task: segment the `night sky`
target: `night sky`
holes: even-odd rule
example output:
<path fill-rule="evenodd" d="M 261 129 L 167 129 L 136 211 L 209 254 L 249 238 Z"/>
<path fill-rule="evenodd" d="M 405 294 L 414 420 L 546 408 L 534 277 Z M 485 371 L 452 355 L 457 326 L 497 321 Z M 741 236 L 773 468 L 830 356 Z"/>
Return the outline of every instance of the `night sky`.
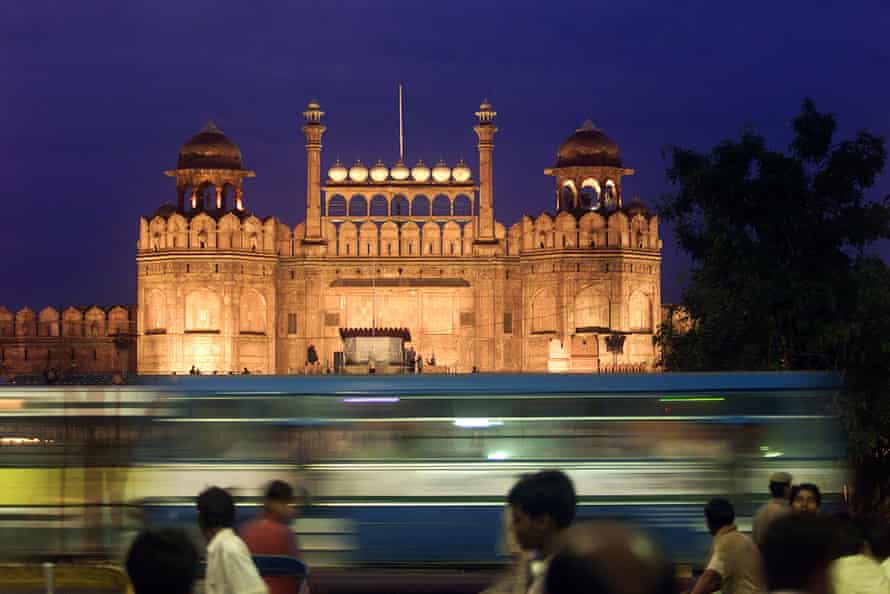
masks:
<path fill-rule="evenodd" d="M 175 196 L 173 182 L 161 172 L 175 166 L 178 148 L 210 118 L 242 149 L 246 166 L 258 172 L 245 186 L 246 206 L 261 217 L 276 215 L 291 226 L 304 217 L 305 157 L 299 117 L 309 99 L 317 98 L 326 112 L 323 169 L 335 160 L 393 163 L 397 156 L 397 81 L 407 84 L 408 162 L 464 159 L 477 170 L 473 112 L 486 96 L 499 113 L 494 160 L 496 218 L 508 226 L 522 215 L 552 209 L 553 180 L 542 172 L 553 163 L 558 145 L 589 117 L 620 145 L 625 164 L 638 172 L 623 183 L 626 200 L 636 195 L 650 205 L 667 191 L 663 147 L 674 144 L 705 150 L 749 125 L 766 135 L 776 149 L 788 146 L 790 121 L 806 95 L 838 116 L 844 137 L 862 128 L 890 136 L 890 5 L 885 1 L 656 2 L 635 0 L 560 2 L 386 2 L 64 1 L 5 2 L 0 20 L 0 302 L 7 307 L 136 302 L 135 247 L 139 219 Z M 677 301 L 689 265 L 665 226 L 663 301 Z M 890 193 L 890 174 L 881 176 L 876 193 Z"/>

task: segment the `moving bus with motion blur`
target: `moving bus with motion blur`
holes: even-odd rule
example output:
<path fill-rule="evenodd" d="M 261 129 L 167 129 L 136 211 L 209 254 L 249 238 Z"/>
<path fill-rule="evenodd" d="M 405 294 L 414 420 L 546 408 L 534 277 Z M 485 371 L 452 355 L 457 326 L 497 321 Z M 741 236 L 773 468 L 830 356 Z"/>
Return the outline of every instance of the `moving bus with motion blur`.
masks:
<path fill-rule="evenodd" d="M 195 496 L 210 484 L 229 489 L 239 502 L 239 521 L 257 512 L 265 482 L 286 479 L 307 495 L 302 514 L 294 525 L 310 566 L 463 567 L 504 562 L 509 552 L 503 525 L 505 495 L 520 475 L 552 468 L 564 470 L 577 486 L 579 518 L 611 518 L 633 523 L 654 534 L 677 563 L 702 563 L 709 543 L 701 507 L 710 497 L 725 496 L 734 502 L 743 531 L 757 507 L 767 499 L 768 474 L 779 469 L 793 474 L 795 482 L 814 482 L 823 489 L 826 506 L 839 503 L 846 479 L 844 439 L 833 411 L 841 380 L 835 374 L 811 372 L 619 375 L 311 376 L 217 376 L 140 378 L 140 386 L 0 387 L 0 555 L 6 558 L 40 558 L 85 555 L 119 556 L 136 531 L 145 525 L 180 524 L 193 532 L 197 540 Z"/>

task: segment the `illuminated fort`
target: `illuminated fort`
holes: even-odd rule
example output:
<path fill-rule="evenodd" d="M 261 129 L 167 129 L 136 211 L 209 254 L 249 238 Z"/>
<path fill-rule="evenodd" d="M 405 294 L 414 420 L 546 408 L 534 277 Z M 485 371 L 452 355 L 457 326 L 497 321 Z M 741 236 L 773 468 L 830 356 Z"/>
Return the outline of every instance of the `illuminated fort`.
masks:
<path fill-rule="evenodd" d="M 255 373 L 303 372 L 309 346 L 314 345 L 323 368 L 333 367 L 347 337 L 355 334 L 402 335 L 424 359 L 435 358 L 435 366 L 424 371 L 596 371 L 619 365 L 649 369 L 654 363 L 653 331 L 660 309 L 660 243 L 657 218 L 640 203 L 624 201 L 621 179 L 634 171 L 624 167 L 617 144 L 588 122 L 559 146 L 555 164 L 544 171 L 555 179 L 555 196 L 541 202 L 554 211 L 525 217 L 508 228 L 495 219 L 495 194 L 492 179 L 496 111 L 485 101 L 474 115 L 479 157 L 476 175 L 466 163 L 363 163 L 322 165 L 323 137 L 327 129 L 319 103 L 311 102 L 303 114 L 307 173 L 305 219 L 292 229 L 273 217 L 259 218 L 245 193 L 245 182 L 255 174 L 245 167 L 239 147 L 210 122 L 180 149 L 177 168 L 165 173 L 175 180 L 176 199 L 141 220 L 138 244 L 138 369 L 140 373 L 186 373 L 194 364 L 205 373 L 249 370 Z"/>
<path fill-rule="evenodd" d="M 559 146 L 555 163 L 543 172 L 555 178 L 555 196 L 541 199 L 542 214 L 525 216 L 508 228 L 496 220 L 492 169 L 496 111 L 485 101 L 474 116 L 479 155 L 475 175 L 468 163 L 404 163 L 402 156 L 393 165 L 336 162 L 322 168 L 322 141 L 327 128 L 319 104 L 311 101 L 303 114 L 307 175 L 304 221 L 291 228 L 271 216 L 260 219 L 244 189 L 254 172 L 246 168 L 238 147 L 211 122 L 180 149 L 176 169 L 164 172 L 175 181 L 175 198 L 139 221 L 137 307 L 45 308 L 38 313 L 26 308 L 14 313 L 0 307 L 0 366 L 19 372 L 39 372 L 57 362 L 95 371 L 137 370 L 142 374 L 187 373 L 193 365 L 205 372 L 303 373 L 311 344 L 319 356 L 319 370 L 334 369 L 338 361 L 354 371 L 367 370 L 369 357 L 349 350 L 363 336 L 398 338 L 426 360 L 425 372 L 650 370 L 657 359 L 652 337 L 659 318 L 661 245 L 657 217 L 636 201 L 625 201 L 621 180 L 635 171 L 624 166 L 617 144 L 588 122 Z M 393 372 L 395 361 L 377 360 L 381 372 Z"/>

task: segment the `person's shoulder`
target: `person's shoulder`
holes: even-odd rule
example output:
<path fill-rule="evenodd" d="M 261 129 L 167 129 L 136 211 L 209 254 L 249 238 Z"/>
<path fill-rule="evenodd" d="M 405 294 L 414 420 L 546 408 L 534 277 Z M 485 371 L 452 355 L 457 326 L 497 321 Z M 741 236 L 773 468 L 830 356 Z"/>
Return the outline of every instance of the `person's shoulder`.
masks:
<path fill-rule="evenodd" d="M 752 538 L 748 535 L 737 530 L 733 530 L 719 536 L 715 539 L 714 548 L 723 551 L 744 551 L 748 549 L 758 549 Z"/>
<path fill-rule="evenodd" d="M 233 529 L 230 534 L 227 534 L 225 539 L 220 542 L 220 547 L 224 552 L 225 554 L 250 555 L 246 543 Z"/>

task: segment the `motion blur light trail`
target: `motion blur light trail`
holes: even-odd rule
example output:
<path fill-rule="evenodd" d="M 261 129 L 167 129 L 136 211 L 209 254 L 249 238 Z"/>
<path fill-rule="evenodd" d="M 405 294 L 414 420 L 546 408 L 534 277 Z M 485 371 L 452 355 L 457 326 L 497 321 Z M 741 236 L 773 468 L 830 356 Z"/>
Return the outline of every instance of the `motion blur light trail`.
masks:
<path fill-rule="evenodd" d="M 284 479 L 306 490 L 309 504 L 295 526 L 311 567 L 479 567 L 505 561 L 502 520 L 505 495 L 520 474 L 556 467 L 569 473 L 579 493 L 579 517 L 616 518 L 640 525 L 665 542 L 678 563 L 700 563 L 710 542 L 700 513 L 703 502 L 716 495 L 732 497 L 743 529 L 755 507 L 764 501 L 766 476 L 778 469 L 823 487 L 828 504 L 839 499 L 845 483 L 843 439 L 829 407 L 841 384 L 834 374 L 736 374 L 625 376 L 519 376 L 355 377 L 157 378 L 137 387 L 0 387 L 0 401 L 23 403 L 0 413 L 0 552 L 4 558 L 37 558 L 93 552 L 116 558 L 132 535 L 144 525 L 183 524 L 198 539 L 193 498 L 209 484 L 230 489 L 239 501 L 239 520 L 246 520 L 259 509 L 263 484 L 272 479 Z"/>

